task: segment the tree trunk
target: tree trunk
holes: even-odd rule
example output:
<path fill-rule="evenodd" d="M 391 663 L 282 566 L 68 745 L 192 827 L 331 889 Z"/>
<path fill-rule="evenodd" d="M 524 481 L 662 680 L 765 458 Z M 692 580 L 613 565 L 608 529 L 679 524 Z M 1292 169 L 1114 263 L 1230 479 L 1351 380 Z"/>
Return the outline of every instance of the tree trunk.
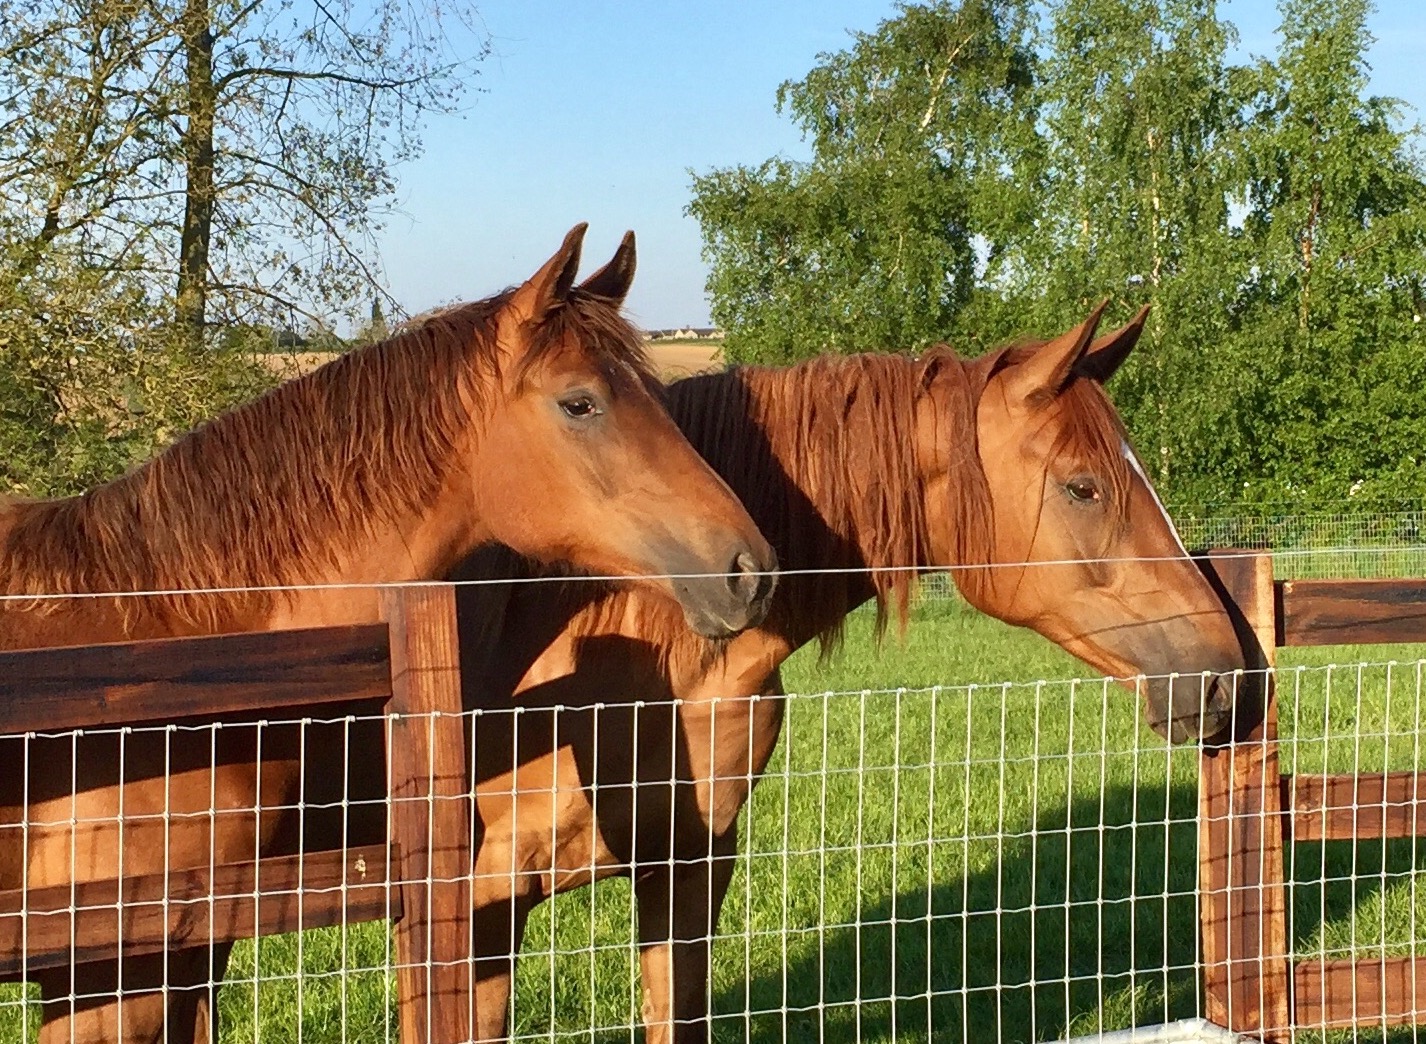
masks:
<path fill-rule="evenodd" d="M 183 27 L 186 62 L 187 116 L 183 139 L 185 170 L 185 207 L 181 237 L 175 311 L 176 326 L 191 348 L 201 348 L 206 324 L 208 262 L 215 195 L 214 180 L 214 134 L 217 98 L 213 77 L 213 41 L 208 0 L 186 0 Z"/>
<path fill-rule="evenodd" d="M 1315 253 L 1314 245 L 1322 198 L 1322 182 L 1318 180 L 1314 182 L 1306 227 L 1300 237 L 1300 249 L 1302 264 L 1302 273 L 1299 316 L 1299 329 L 1305 332 L 1309 326 L 1311 310 L 1311 286 Z"/>
<path fill-rule="evenodd" d="M 1161 241 L 1163 204 L 1160 188 L 1159 168 L 1161 139 L 1151 126 L 1146 133 L 1147 159 L 1150 181 L 1150 224 L 1151 264 L 1149 273 L 1150 301 L 1155 306 L 1151 312 L 1150 333 L 1155 384 L 1153 392 L 1158 403 L 1158 424 L 1157 485 L 1166 486 L 1170 479 L 1172 453 L 1168 438 L 1172 422 L 1168 407 L 1170 401 L 1168 368 L 1163 348 L 1162 308 L 1158 307 L 1164 266 L 1163 245 Z"/>

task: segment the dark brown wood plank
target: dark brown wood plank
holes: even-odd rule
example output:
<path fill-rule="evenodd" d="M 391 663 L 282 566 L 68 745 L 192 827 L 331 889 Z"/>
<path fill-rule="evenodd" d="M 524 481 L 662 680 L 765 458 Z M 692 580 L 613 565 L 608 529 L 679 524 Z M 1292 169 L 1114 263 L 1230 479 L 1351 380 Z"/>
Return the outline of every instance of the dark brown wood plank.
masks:
<path fill-rule="evenodd" d="M 0 653 L 0 734 L 60 730 L 147 721 L 169 721 L 191 717 L 217 718 L 229 714 L 383 697 L 390 693 L 388 628 L 381 624 L 297 630 L 285 630 Z"/>
<path fill-rule="evenodd" d="M 1290 817 L 1292 838 L 1298 841 L 1404 838 L 1426 835 L 1426 774 L 1400 771 L 1358 775 L 1300 775 L 1283 778 L 1284 807 Z"/>
<path fill-rule="evenodd" d="M 1287 646 L 1313 646 L 1341 644 L 1426 643 L 1426 579 L 1381 579 L 1377 580 L 1298 580 L 1283 582 L 1281 592 L 1281 644 Z"/>
<path fill-rule="evenodd" d="M 399 869 L 404 915 L 396 930 L 402 1044 L 465 1044 L 476 1022 L 472 975 L 470 877 L 473 856 L 470 831 L 471 812 L 461 700 L 459 648 L 453 591 L 449 584 L 383 590 L 383 610 L 391 629 L 392 687 L 388 741 L 392 836 L 403 854 Z"/>
<path fill-rule="evenodd" d="M 1270 555 L 1213 552 L 1205 563 L 1205 572 L 1222 595 L 1237 628 L 1249 671 L 1238 693 L 1231 743 L 1203 745 L 1200 764 L 1200 916 L 1207 1018 L 1217 1024 L 1275 1042 L 1290 1035 L 1289 978 L 1275 695 L 1261 671 L 1273 662 L 1276 616 Z"/>
<path fill-rule="evenodd" d="M 115 880 L 89 881 L 28 890 L 0 892 L 0 977 L 10 978 L 45 968 L 135 956 L 304 929 L 396 917 L 401 913 L 399 889 L 387 888 L 388 864 L 396 866 L 401 853 L 382 844 L 357 848 L 220 865 L 213 868 L 187 869 Z"/>
<path fill-rule="evenodd" d="M 1296 1025 L 1305 1030 L 1426 1021 L 1426 958 L 1393 957 L 1359 961 L 1345 960 L 1310 960 L 1299 962 L 1294 968 L 1294 1004 Z"/>

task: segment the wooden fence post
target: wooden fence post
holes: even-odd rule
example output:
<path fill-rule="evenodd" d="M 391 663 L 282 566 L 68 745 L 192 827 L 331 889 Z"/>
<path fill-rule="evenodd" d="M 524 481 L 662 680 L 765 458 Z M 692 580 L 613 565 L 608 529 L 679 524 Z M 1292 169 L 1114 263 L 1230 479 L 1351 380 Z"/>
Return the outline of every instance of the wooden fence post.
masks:
<path fill-rule="evenodd" d="M 395 876 L 401 882 L 402 916 L 395 929 L 402 1044 L 462 1044 L 472 1038 L 475 1023 L 470 924 L 470 801 L 462 723 L 459 657 L 453 590 L 448 584 L 385 589 L 382 594 L 383 613 L 390 627 L 392 684 L 388 738 L 392 838 L 400 847 Z"/>
<path fill-rule="evenodd" d="M 1208 554 L 1204 570 L 1222 595 L 1243 643 L 1248 670 L 1237 699 L 1230 742 L 1202 747 L 1200 767 L 1200 916 L 1206 1013 L 1208 1020 L 1238 1032 L 1259 1034 L 1268 1041 L 1286 1040 L 1291 1032 L 1290 978 L 1275 691 L 1266 671 L 1276 660 L 1276 609 L 1271 555 L 1225 551 Z"/>

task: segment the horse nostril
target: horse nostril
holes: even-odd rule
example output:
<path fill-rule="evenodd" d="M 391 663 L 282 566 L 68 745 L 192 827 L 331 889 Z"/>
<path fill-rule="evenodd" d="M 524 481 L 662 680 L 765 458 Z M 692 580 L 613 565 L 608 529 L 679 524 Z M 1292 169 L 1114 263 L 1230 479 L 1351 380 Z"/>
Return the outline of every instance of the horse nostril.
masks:
<path fill-rule="evenodd" d="M 1206 703 L 1207 709 L 1217 711 L 1231 710 L 1235 703 L 1242 675 L 1238 672 L 1224 672 L 1210 675 L 1210 679 Z"/>
<path fill-rule="evenodd" d="M 776 576 L 770 572 L 763 572 L 757 578 L 757 587 L 754 597 L 758 603 L 765 603 L 771 598 L 776 582 Z"/>
<path fill-rule="evenodd" d="M 735 595 L 746 601 L 751 601 L 756 595 L 759 586 L 758 563 L 750 553 L 744 551 L 735 556 L 728 570 L 726 578 L 729 590 Z"/>

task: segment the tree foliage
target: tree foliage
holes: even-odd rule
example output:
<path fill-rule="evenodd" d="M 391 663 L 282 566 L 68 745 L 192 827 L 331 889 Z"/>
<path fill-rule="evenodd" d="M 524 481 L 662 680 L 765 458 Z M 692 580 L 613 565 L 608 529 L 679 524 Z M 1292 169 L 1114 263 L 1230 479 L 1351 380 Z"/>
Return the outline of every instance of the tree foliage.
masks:
<path fill-rule="evenodd" d="M 157 285 L 171 287 L 178 319 L 219 324 L 303 312 L 326 319 L 366 302 L 374 285 L 370 238 L 395 191 L 394 166 L 419 152 L 422 116 L 455 108 L 484 45 L 467 54 L 453 53 L 443 29 L 449 20 L 469 22 L 470 11 L 395 0 L 296 3 L 285 0 L 0 0 L 0 187 L 12 242 L 24 244 L 23 262 L 36 263 L 46 250 L 75 245 L 94 263 L 153 276 Z"/>
<path fill-rule="evenodd" d="M 775 158 L 756 168 L 734 168 L 696 177 L 691 212 L 701 221 L 714 267 L 711 284 L 718 321 L 734 332 L 733 347 L 761 358 L 791 359 L 812 351 L 871 343 L 905 344 L 929 340 L 945 329 L 974 293 L 983 265 L 977 237 L 1027 215 L 1011 160 L 1036 139 L 1032 107 L 1026 97 L 1033 85 L 1034 56 L 1027 47 L 1029 10 L 1019 0 L 970 0 L 959 6 L 907 7 L 900 18 L 856 38 L 851 50 L 829 56 L 801 82 L 782 85 L 778 106 L 791 113 L 812 142 L 816 160 L 804 166 Z"/>
<path fill-rule="evenodd" d="M 972 351 L 1023 333 L 1055 333 L 1107 296 L 1116 320 L 1148 302 L 1155 307 L 1146 337 L 1113 389 L 1143 454 L 1172 494 L 1191 498 L 1415 497 L 1426 491 L 1426 402 L 1421 387 L 1426 172 L 1399 103 L 1369 96 L 1365 63 L 1371 7 L 1367 0 L 1283 0 L 1280 52 L 1242 64 L 1230 60 L 1236 36 L 1211 0 L 943 0 L 910 6 L 780 90 L 777 103 L 804 130 L 813 159 L 716 170 L 695 177 L 690 211 L 702 222 L 715 320 L 727 328 L 731 357 L 786 360 L 824 350 L 914 348 L 944 338 Z"/>
<path fill-rule="evenodd" d="M 251 343 L 239 331 L 353 320 L 382 292 L 372 238 L 396 192 L 396 169 L 420 151 L 423 118 L 457 108 L 486 46 L 461 0 L 0 0 L 0 477 L 0 484 L 36 491 L 69 488 L 112 472 L 177 430 L 248 392 L 263 376 L 242 361 Z"/>
<path fill-rule="evenodd" d="M 165 313 L 130 281 L 55 254 L 20 280 L 0 287 L 0 490 L 30 495 L 57 495 L 77 492 L 130 467 L 217 410 L 254 395 L 270 382 L 268 374 L 251 363 L 253 338 L 241 338 L 195 352 L 185 339 L 175 335 Z"/>

